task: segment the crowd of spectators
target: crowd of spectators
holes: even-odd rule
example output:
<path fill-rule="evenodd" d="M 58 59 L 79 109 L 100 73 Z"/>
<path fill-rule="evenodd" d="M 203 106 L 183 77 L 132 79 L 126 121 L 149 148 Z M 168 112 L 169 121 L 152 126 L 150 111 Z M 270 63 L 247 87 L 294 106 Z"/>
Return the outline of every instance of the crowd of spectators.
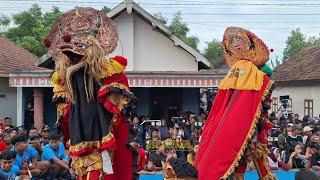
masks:
<path fill-rule="evenodd" d="M 206 122 L 208 113 L 204 112 L 197 114 L 190 112 L 186 112 L 174 117 L 157 120 L 151 120 L 147 117 L 132 116 L 129 121 L 130 127 L 130 136 L 128 142 L 128 148 L 134 151 L 134 161 L 133 165 L 135 174 L 137 179 L 140 174 L 153 174 L 162 173 L 163 169 L 169 161 L 182 161 L 193 165 L 198 149 L 201 136 L 202 130 Z M 53 179 L 57 178 L 70 179 L 75 178 L 74 172 L 70 167 L 70 158 L 65 148 L 65 144 L 63 136 L 50 129 L 48 125 L 44 124 L 42 128 L 38 129 L 31 125 L 27 127 L 16 127 L 12 125 L 12 118 L 6 117 L 0 120 L 0 179 L 15 179 L 17 176 L 20 179 L 34 179 L 38 177 L 42 179 Z M 282 116 L 276 117 L 275 113 L 271 113 L 270 119 L 273 124 L 273 128 L 269 132 L 269 164 L 272 170 L 280 170 L 287 171 L 291 169 L 306 169 L 320 172 L 320 124 L 319 117 L 315 117 L 311 118 L 306 116 L 301 119 L 298 114 L 290 114 L 286 119 Z M 255 167 L 249 165 L 248 170 Z"/>
<path fill-rule="evenodd" d="M 40 130 L 29 124 L 28 129 L 24 127 L 16 127 L 12 124 L 12 120 L 10 117 L 0 118 L 0 179 L 6 179 L 10 180 L 21 179 L 25 180 L 30 179 L 75 179 L 74 171 L 70 167 L 70 158 L 65 148 L 65 143 L 63 137 L 52 130 L 50 130 L 48 125 L 44 124 Z"/>
<path fill-rule="evenodd" d="M 145 164 L 139 173 L 142 174 L 152 174 L 161 173 L 167 161 L 169 161 L 170 157 L 182 162 L 188 163 L 192 166 L 199 146 L 199 141 L 201 136 L 202 130 L 207 118 L 207 112 L 196 114 L 192 112 L 184 112 L 169 118 L 164 118 L 157 120 L 152 120 L 148 117 L 133 116 L 131 119 L 131 135 L 133 135 L 138 147 L 144 150 L 146 158 Z M 192 176 L 196 178 L 196 175 Z"/>
<path fill-rule="evenodd" d="M 271 114 L 271 119 L 273 124 L 273 128 L 270 132 L 269 141 L 270 150 L 269 157 L 269 163 L 272 169 L 288 170 L 297 168 L 300 169 L 302 168 L 311 169 L 317 172 L 320 172 L 320 143 L 319 139 L 320 133 L 320 124 L 319 117 L 314 117 L 304 116 L 301 120 L 298 114 L 291 114 L 286 118 L 282 116 L 278 118 L 274 114 Z"/>
<path fill-rule="evenodd" d="M 199 145 L 199 141 L 201 138 L 202 129 L 205 123 L 206 123 L 207 113 L 201 113 L 197 115 L 191 112 L 181 113 L 181 116 L 168 119 L 162 119 L 160 124 L 155 123 L 150 125 L 146 123 L 140 123 L 149 118 L 140 118 L 137 116 L 132 117 L 132 125 L 136 132 L 136 138 L 140 148 L 146 149 L 147 155 L 148 166 L 142 173 L 150 172 L 155 173 L 162 168 L 162 162 L 164 162 L 168 154 L 175 154 L 178 158 L 186 161 L 191 164 L 193 164 Z M 272 170 L 280 170 L 287 171 L 293 169 L 303 169 L 312 170 L 320 175 L 320 142 L 319 138 L 320 134 L 320 124 L 319 117 L 312 117 L 306 116 L 301 119 L 298 114 L 290 114 L 286 118 L 281 114 L 277 117 L 275 113 L 271 113 L 270 120 L 273 124 L 273 128 L 269 132 L 269 164 Z M 170 148 L 171 141 L 188 141 L 191 145 L 191 147 L 179 149 L 179 147 Z M 251 170 L 255 168 L 254 165 L 249 165 L 247 170 Z M 150 145 L 152 141 L 155 145 L 156 149 L 152 149 Z"/>

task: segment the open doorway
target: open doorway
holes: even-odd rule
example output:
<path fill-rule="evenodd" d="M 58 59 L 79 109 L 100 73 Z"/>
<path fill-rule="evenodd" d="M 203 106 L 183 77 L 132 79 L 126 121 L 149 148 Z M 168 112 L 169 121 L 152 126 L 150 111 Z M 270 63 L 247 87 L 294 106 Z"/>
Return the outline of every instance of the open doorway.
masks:
<path fill-rule="evenodd" d="M 154 119 L 169 118 L 178 114 L 182 107 L 182 88 L 151 88 L 150 91 L 150 105 L 151 119 Z"/>

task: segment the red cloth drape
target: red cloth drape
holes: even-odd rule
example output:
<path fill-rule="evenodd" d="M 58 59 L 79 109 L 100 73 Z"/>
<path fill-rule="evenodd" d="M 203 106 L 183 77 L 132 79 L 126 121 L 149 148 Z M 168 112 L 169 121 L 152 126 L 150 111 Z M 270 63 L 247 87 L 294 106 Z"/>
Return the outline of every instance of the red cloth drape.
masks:
<path fill-rule="evenodd" d="M 114 152 L 113 166 L 114 174 L 112 175 L 107 175 L 105 176 L 105 180 L 130 180 L 133 178 L 132 175 L 132 154 L 133 152 L 127 148 L 126 144 L 128 143 L 128 139 L 129 129 L 128 124 L 125 120 L 121 120 L 119 124 L 114 130 L 114 135 L 116 138 L 116 142 L 117 148 Z"/>
<path fill-rule="evenodd" d="M 219 90 L 209 115 L 202 135 L 199 149 L 196 157 L 195 164 L 198 170 L 199 180 L 216 180 L 221 178 L 229 171 L 231 171 L 240 156 L 246 145 L 246 141 L 250 133 L 254 131 L 256 115 L 257 111 L 260 111 L 259 107 L 264 94 L 268 89 L 270 81 L 270 77 L 264 76 L 263 85 L 260 91 L 248 90 Z"/>

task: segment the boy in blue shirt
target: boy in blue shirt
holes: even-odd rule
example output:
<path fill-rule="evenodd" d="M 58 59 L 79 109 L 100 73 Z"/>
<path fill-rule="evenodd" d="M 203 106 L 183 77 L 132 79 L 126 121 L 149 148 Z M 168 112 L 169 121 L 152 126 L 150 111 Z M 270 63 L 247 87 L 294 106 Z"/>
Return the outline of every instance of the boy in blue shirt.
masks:
<path fill-rule="evenodd" d="M 5 150 L 0 156 L 1 161 L 0 166 L 0 179 L 7 180 L 14 180 L 19 174 L 19 169 L 17 166 L 13 165 L 13 162 L 16 156 L 15 152 L 14 152 L 10 150 Z"/>
<path fill-rule="evenodd" d="M 42 161 L 46 161 L 50 162 L 51 165 L 49 173 L 51 176 L 51 178 L 66 178 L 68 179 L 75 176 L 74 171 L 70 168 L 69 163 L 70 159 L 68 155 L 66 154 L 65 153 L 65 148 L 63 144 L 61 143 L 59 134 L 53 133 L 49 135 L 49 144 L 45 145 L 41 158 Z"/>
<path fill-rule="evenodd" d="M 13 163 L 15 165 L 20 169 L 19 173 L 23 175 L 30 175 L 30 173 L 35 175 L 39 175 L 41 173 L 41 169 L 37 168 L 38 154 L 36 150 L 31 146 L 28 145 L 27 141 L 27 137 L 24 135 L 17 135 L 13 137 L 12 142 L 14 146 L 12 150 L 16 153 L 16 156 Z"/>

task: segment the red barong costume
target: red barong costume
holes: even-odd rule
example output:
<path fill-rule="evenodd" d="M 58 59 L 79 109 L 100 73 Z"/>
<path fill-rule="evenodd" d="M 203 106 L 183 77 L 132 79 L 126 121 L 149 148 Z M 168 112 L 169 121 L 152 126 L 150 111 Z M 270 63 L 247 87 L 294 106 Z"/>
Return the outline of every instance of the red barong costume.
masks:
<path fill-rule="evenodd" d="M 198 152 L 195 162 L 199 176 L 199 180 L 211 180 L 226 179 L 232 174 L 234 179 L 242 179 L 248 162 L 253 161 L 261 179 L 271 180 L 276 179 L 272 173 L 268 165 L 267 132 L 271 125 L 268 119 L 268 109 L 270 109 L 270 97 L 273 86 L 273 82 L 268 75 L 261 70 L 265 64 L 269 59 L 269 51 L 266 45 L 257 37 L 249 31 L 241 28 L 233 27 L 229 27 L 225 32 L 222 45 L 225 59 L 230 67 L 230 71 L 221 83 L 202 135 Z"/>
<path fill-rule="evenodd" d="M 64 13 L 53 25 L 48 37 L 44 42 L 49 49 L 56 61 L 56 71 L 52 74 L 51 78 L 54 85 L 54 95 L 53 100 L 57 105 L 57 123 L 67 139 L 70 139 L 69 143 L 69 153 L 72 160 L 71 167 L 74 169 L 78 179 L 86 179 L 95 180 L 97 179 L 128 180 L 132 179 L 132 152 L 126 147 L 129 132 L 126 117 L 127 113 L 135 102 L 135 98 L 129 88 L 127 77 L 123 72 L 127 64 L 127 60 L 123 57 L 119 56 L 112 58 L 107 57 L 116 47 L 118 39 L 118 33 L 116 27 L 107 16 L 105 13 L 91 8 L 77 8 Z"/>

